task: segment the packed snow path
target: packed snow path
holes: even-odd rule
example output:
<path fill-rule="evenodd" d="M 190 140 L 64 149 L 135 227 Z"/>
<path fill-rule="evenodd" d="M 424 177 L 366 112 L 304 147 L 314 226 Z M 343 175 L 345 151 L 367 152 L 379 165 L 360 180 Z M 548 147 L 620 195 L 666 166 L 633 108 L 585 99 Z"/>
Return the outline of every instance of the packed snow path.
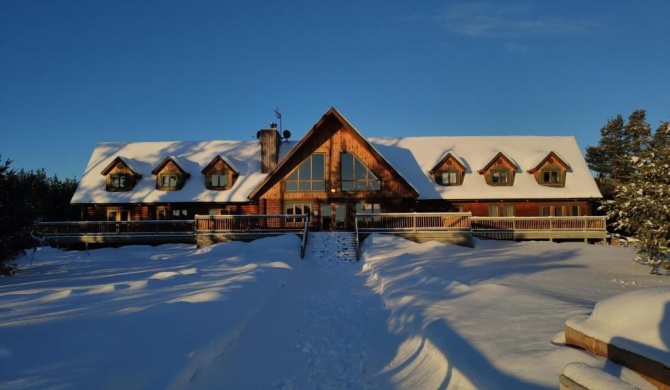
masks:
<path fill-rule="evenodd" d="M 244 388 L 311 389 L 319 388 L 380 389 L 391 388 L 388 378 L 379 374 L 393 358 L 401 340 L 388 332 L 386 321 L 388 314 L 380 297 L 365 285 L 365 277 L 357 274 L 361 268 L 360 264 L 342 259 L 341 248 L 342 237 L 336 234 L 328 239 L 322 236 L 313 241 L 301 267 L 297 267 L 280 289 L 229 342 L 224 351 L 207 367 L 189 378 L 189 388 Z M 177 388 L 184 383 L 175 383 Z"/>

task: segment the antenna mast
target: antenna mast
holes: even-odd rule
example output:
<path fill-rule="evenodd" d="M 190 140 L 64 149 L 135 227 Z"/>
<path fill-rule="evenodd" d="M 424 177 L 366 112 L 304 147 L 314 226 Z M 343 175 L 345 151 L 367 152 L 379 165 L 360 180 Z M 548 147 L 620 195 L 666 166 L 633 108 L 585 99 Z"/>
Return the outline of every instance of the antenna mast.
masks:
<path fill-rule="evenodd" d="M 275 116 L 279 121 L 279 133 L 282 134 L 282 116 L 280 112 L 278 107 L 275 107 L 274 110 Z"/>

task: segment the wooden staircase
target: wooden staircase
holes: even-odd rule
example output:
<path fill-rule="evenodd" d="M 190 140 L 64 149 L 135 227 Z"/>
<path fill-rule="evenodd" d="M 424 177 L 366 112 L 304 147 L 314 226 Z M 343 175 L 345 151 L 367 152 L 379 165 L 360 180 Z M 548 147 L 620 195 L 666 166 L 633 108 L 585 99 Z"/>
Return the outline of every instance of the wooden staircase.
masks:
<path fill-rule="evenodd" d="M 332 260 L 352 261 L 356 261 L 356 244 L 354 232 L 310 232 L 307 245 L 307 253 L 315 257 Z"/>

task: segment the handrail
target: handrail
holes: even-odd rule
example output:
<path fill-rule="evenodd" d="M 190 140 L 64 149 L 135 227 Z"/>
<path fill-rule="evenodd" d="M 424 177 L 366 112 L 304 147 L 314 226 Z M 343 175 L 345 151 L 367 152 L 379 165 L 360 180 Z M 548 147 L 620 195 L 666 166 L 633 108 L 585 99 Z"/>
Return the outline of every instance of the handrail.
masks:
<path fill-rule="evenodd" d="M 305 259 L 304 258 L 307 242 L 309 222 L 309 217 L 306 213 L 305 216 L 305 221 L 302 239 L 301 252 L 301 259 Z"/>
<path fill-rule="evenodd" d="M 355 237 L 355 250 L 356 260 L 358 261 L 360 257 L 359 248 L 359 237 L 358 218 L 358 212 L 355 219 L 354 217 Z"/>

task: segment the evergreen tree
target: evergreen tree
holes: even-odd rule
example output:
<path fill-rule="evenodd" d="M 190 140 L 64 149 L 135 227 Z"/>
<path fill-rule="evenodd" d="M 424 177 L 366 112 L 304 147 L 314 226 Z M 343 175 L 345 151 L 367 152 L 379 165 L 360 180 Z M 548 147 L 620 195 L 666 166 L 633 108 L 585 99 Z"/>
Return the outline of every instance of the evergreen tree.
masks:
<path fill-rule="evenodd" d="M 638 255 L 636 259 L 642 263 L 651 265 L 654 272 L 661 268 L 670 269 L 670 186 L 670 129 L 670 122 L 662 123 L 651 138 L 648 129 L 643 128 L 641 121 L 631 125 L 636 128 L 630 131 L 627 145 L 632 148 L 640 147 L 636 155 L 630 157 L 630 165 L 633 171 L 627 181 L 618 185 L 613 199 L 606 202 L 604 207 L 608 212 L 608 216 L 615 221 L 613 225 L 617 230 L 629 232 L 631 236 L 630 242 L 637 248 Z"/>
<path fill-rule="evenodd" d="M 11 160 L 6 160 L 4 164 L 0 164 L 0 274 L 11 274 L 14 268 L 3 264 L 23 254 L 26 249 L 31 248 L 38 244 L 36 237 L 36 223 L 40 221 L 76 219 L 76 210 L 69 204 L 77 186 L 77 180 L 67 179 L 63 182 L 56 177 L 48 178 L 44 169 L 33 171 L 15 170 L 11 168 Z"/>
<path fill-rule="evenodd" d="M 610 119 L 606 125 L 600 129 L 601 137 L 598 146 L 590 146 L 586 148 L 586 160 L 588 165 L 591 170 L 597 173 L 596 180 L 604 199 L 613 199 L 616 186 L 618 185 L 622 176 L 626 173 L 622 171 L 623 165 L 621 164 L 626 155 L 624 128 L 624 122 L 622 116 L 618 115 L 615 119 Z"/>

